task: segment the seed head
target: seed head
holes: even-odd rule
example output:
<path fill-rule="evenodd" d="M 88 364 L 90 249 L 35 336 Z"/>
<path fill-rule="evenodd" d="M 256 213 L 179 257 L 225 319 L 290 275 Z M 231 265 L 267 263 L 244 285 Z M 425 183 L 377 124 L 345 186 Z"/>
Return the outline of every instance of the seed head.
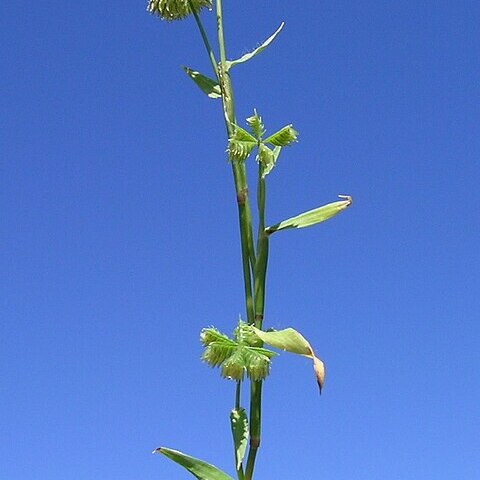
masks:
<path fill-rule="evenodd" d="M 155 14 L 168 21 L 180 20 L 186 17 L 192 13 L 191 4 L 197 13 L 204 7 L 208 8 L 212 8 L 212 0 L 149 0 L 147 9 L 150 13 Z"/>

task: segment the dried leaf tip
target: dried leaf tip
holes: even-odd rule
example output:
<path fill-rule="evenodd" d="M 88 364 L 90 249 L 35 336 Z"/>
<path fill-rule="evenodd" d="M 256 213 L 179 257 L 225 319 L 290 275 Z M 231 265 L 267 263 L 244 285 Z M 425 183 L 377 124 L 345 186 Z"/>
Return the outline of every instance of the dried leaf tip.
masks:
<path fill-rule="evenodd" d="M 319 388 L 319 392 L 321 395 L 325 380 L 325 369 L 324 362 L 319 359 L 318 357 L 314 356 L 313 357 L 313 366 L 317 382 Z"/>
<path fill-rule="evenodd" d="M 341 194 L 343 195 L 338 195 L 338 197 L 343 199 L 347 201 L 349 207 L 353 202 L 353 200 L 352 196 L 348 195 L 345 195 Z"/>

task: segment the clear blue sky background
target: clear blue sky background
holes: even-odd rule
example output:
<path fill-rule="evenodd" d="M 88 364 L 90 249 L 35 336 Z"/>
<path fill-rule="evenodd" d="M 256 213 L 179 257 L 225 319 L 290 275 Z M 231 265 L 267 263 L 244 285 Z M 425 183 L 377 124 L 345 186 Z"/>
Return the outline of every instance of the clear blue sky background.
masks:
<path fill-rule="evenodd" d="M 233 404 L 234 386 L 200 363 L 199 330 L 212 324 L 229 333 L 244 310 L 236 208 L 219 103 L 205 97 L 181 71 L 182 64 L 209 72 L 209 63 L 192 20 L 169 25 L 147 14 L 143 1 L 44 1 L 31 4 L 2 1 L 0 8 L 1 102 L 0 359 L 0 478 L 7 480 L 141 480 L 190 478 L 179 466 L 149 452 L 163 444 L 209 460 L 233 474 L 228 413 Z M 285 232 L 272 238 L 266 326 L 298 328 L 311 340 L 329 368 L 324 394 L 319 398 L 308 360 L 281 355 L 265 388 L 264 441 L 258 463 L 258 480 L 294 478 L 340 480 L 480 479 L 479 433 L 480 429 L 479 224 L 478 205 L 480 126 L 480 6 L 478 1 L 283 1 L 225 2 L 229 57 L 243 55 L 286 21 L 285 30 L 270 50 L 233 72 L 239 119 L 258 108 L 271 132 L 291 121 L 300 132 L 300 142 L 282 155 L 277 169 L 269 176 L 269 223 L 336 199 L 336 194 L 353 194 L 356 205 L 332 221 L 311 229 Z M 204 12 L 209 29 L 214 17 Z"/>

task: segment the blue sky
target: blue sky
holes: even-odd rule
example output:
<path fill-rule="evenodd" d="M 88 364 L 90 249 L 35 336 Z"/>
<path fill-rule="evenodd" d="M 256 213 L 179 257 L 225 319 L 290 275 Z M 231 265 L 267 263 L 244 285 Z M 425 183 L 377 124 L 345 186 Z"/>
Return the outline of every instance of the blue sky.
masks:
<path fill-rule="evenodd" d="M 26 6 L 3 1 L 0 7 L 0 54 L 2 59 L 0 125 L 1 163 L 0 296 L 2 319 L 0 326 L 0 477 L 10 480 L 141 480 L 190 478 L 181 468 L 149 452 L 162 444 L 207 459 L 233 474 L 228 414 L 234 399 L 234 386 L 200 363 L 199 331 L 210 324 L 229 333 L 244 310 L 236 208 L 219 103 L 202 95 L 180 69 L 183 64 L 209 73 L 209 63 L 192 20 L 168 24 L 148 15 L 142 1 L 96 2 L 87 0 L 73 4 L 54 0 Z M 480 174 L 479 3 L 474 1 L 306 1 L 292 7 L 292 2 L 225 2 L 229 56 L 242 55 L 272 33 L 283 20 L 287 26 L 271 49 L 232 72 L 240 120 L 257 108 L 271 132 L 290 122 L 300 131 L 300 142 L 284 153 L 269 180 L 269 224 L 336 199 L 336 194 L 352 194 L 356 204 L 341 216 L 316 228 L 283 232 L 272 238 L 266 325 L 278 328 L 293 326 L 309 337 L 329 371 L 323 396 L 319 399 L 308 360 L 281 355 L 265 387 L 263 443 L 258 463 L 257 479 L 398 480 L 480 478 L 478 435 L 480 429 L 479 218 L 476 198 Z M 204 13 L 208 28 L 214 27 L 213 15 Z"/>

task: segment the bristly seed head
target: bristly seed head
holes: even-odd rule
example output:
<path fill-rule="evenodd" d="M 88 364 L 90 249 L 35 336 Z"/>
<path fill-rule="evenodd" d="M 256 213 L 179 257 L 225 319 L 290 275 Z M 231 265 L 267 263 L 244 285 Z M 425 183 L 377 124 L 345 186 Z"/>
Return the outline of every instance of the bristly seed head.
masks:
<path fill-rule="evenodd" d="M 212 0 L 149 0 L 147 9 L 150 13 L 155 14 L 168 21 L 180 20 L 186 17 L 192 13 L 191 4 L 197 14 L 203 7 L 212 8 Z"/>

